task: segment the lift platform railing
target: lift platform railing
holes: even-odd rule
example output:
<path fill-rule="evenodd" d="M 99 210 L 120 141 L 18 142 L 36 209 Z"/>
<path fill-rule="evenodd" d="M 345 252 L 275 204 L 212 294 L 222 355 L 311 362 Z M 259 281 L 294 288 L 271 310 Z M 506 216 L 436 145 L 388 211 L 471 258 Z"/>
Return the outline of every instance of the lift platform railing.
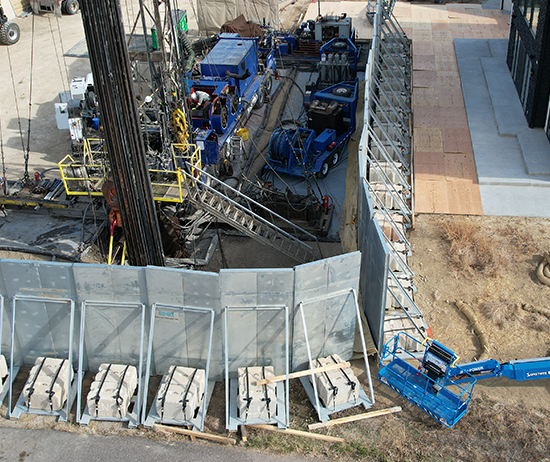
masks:
<path fill-rule="evenodd" d="M 465 374 L 470 379 L 460 384 L 450 379 L 447 374 L 442 380 L 434 380 L 428 376 L 424 367 L 425 360 L 420 359 L 399 346 L 399 336 L 408 336 L 410 341 L 415 342 L 422 346 L 427 345 L 415 339 L 402 331 L 384 345 L 380 359 L 378 379 L 432 417 L 448 427 L 454 426 L 466 413 L 476 381 L 474 377 L 469 374 Z"/>

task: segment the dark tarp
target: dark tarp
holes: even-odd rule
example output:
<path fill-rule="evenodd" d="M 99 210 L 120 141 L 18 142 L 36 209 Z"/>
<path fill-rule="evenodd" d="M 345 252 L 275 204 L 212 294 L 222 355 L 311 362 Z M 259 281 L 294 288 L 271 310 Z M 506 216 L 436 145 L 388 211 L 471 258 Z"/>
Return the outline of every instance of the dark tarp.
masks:
<path fill-rule="evenodd" d="M 231 21 L 227 21 L 221 28 L 221 33 L 238 33 L 242 37 L 258 37 L 263 38 L 263 32 L 261 28 L 255 23 L 250 21 L 246 21 L 244 15 L 240 15 L 235 19 Z"/>

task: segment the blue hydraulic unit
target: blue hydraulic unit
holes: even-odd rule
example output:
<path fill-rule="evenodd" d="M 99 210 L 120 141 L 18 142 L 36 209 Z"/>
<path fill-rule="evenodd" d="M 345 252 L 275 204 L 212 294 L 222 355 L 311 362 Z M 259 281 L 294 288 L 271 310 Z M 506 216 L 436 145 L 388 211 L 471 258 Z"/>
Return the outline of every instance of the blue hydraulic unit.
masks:
<path fill-rule="evenodd" d="M 454 426 L 466 413 L 476 381 L 476 378 L 464 371 L 460 384 L 451 378 L 450 371 L 454 368 L 458 358 L 453 352 L 434 340 L 426 339 L 422 344 L 425 348 L 423 357 L 420 359 L 403 349 L 400 342 L 405 336 L 409 341 L 421 344 L 417 340 L 405 333 L 401 332 L 384 345 L 380 361 L 378 377 L 381 381 L 432 417 L 448 427 Z"/>
<path fill-rule="evenodd" d="M 358 90 L 356 82 L 335 85 L 315 93 L 308 112 L 308 128 L 293 128 L 289 129 L 281 128 L 274 131 L 269 142 L 269 151 L 266 168 L 289 175 L 306 178 L 314 175 L 322 179 L 328 174 L 329 170 L 337 165 L 350 137 L 356 128 L 356 118 L 355 114 Z"/>
<path fill-rule="evenodd" d="M 267 52 L 274 48 L 276 57 L 284 57 L 293 55 L 296 44 L 296 36 L 287 32 L 277 32 L 279 31 L 268 34 L 265 35 L 260 44 L 260 51 Z"/>
<path fill-rule="evenodd" d="M 357 73 L 358 51 L 356 46 L 352 40 L 348 38 L 334 38 L 322 46 L 320 50 L 319 77 L 319 83 L 327 86 L 342 82 L 354 81 Z"/>
<path fill-rule="evenodd" d="M 453 352 L 434 340 L 426 339 L 422 345 L 426 346 L 422 361 L 400 347 L 400 339 L 405 336 L 418 344 L 419 342 L 406 334 L 401 332 L 384 345 L 378 377 L 384 383 L 440 422 L 450 428 L 465 414 L 476 380 L 489 378 L 506 377 L 512 380 L 521 381 L 550 378 L 550 357 L 511 361 L 503 364 L 493 359 L 476 361 L 457 365 L 456 362 L 458 358 Z"/>
<path fill-rule="evenodd" d="M 233 33 L 224 33 L 219 36 L 219 40 L 200 65 L 201 78 L 188 82 L 192 92 L 201 96 L 191 100 L 192 124 L 195 131 L 195 142 L 207 155 L 203 155 L 203 162 L 208 165 L 219 163 L 219 150 L 233 133 L 239 120 L 246 120 L 254 107 L 258 108 L 262 106 L 272 87 L 272 77 L 275 72 L 275 61 L 273 51 L 259 56 L 259 38 L 245 38 Z M 218 150 L 214 149 L 213 141 L 218 141 Z"/>

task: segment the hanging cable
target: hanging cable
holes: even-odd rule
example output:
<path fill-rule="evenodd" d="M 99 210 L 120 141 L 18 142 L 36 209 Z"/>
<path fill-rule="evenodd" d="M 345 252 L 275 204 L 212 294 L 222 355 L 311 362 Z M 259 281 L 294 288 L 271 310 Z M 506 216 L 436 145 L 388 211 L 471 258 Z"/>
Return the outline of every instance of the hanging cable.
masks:
<path fill-rule="evenodd" d="M 63 87 L 63 91 L 65 92 L 67 91 L 67 87 L 65 78 L 63 75 L 62 66 L 60 61 L 59 54 L 57 47 L 51 20 L 51 15 L 48 15 L 48 21 L 52 38 L 53 45 L 55 53 L 59 71 L 61 80 Z M 59 24 L 58 22 L 58 26 L 59 28 Z"/>
<path fill-rule="evenodd" d="M 1 107 L 0 110 L 0 150 L 2 166 L 2 188 L 5 196 L 6 195 L 8 194 L 7 187 L 6 168 L 5 164 L 5 160 L 3 144 L 2 128 L 1 111 Z"/>
<path fill-rule="evenodd" d="M 70 88 L 70 83 L 71 81 L 69 71 L 69 67 L 67 62 L 67 58 L 65 55 L 65 48 L 63 42 L 61 31 L 61 27 L 59 21 L 59 17 L 56 17 L 56 18 L 59 40 L 61 50 L 61 54 L 63 59 L 64 68 L 66 77 L 67 85 L 68 83 L 68 88 Z"/>
<path fill-rule="evenodd" d="M 25 146 L 22 127 L 21 124 L 21 118 L 19 108 L 14 76 L 12 64 L 11 60 L 10 47 L 6 47 L 7 52 L 8 60 L 10 70 L 12 85 L 14 101 L 15 106 L 17 115 L 17 119 L 23 155 L 25 154 Z"/>
<path fill-rule="evenodd" d="M 27 136 L 27 145 L 25 154 L 24 159 L 24 169 L 23 184 L 28 183 L 30 179 L 28 171 L 28 165 L 30 153 L 31 122 L 32 112 L 32 93 L 33 85 L 34 51 L 35 25 L 35 16 L 33 13 L 32 18 L 31 47 L 30 70 L 29 95 L 28 127 Z"/>

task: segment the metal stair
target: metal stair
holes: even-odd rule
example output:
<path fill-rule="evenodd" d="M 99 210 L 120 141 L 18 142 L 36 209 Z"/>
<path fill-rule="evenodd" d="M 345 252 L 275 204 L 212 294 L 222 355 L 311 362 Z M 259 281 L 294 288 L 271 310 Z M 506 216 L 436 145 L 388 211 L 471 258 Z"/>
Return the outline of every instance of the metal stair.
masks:
<path fill-rule="evenodd" d="M 259 242 L 266 244 L 301 262 L 308 262 L 318 258 L 313 248 L 300 240 L 297 236 L 316 240 L 316 237 L 270 210 L 214 177 L 190 164 L 186 163 L 188 171 L 182 170 L 181 172 L 185 179 L 184 183 L 187 190 L 187 198 L 197 207 L 204 209 L 212 215 Z M 284 226 L 292 230 L 293 235 L 281 229 L 274 224 L 275 221 L 284 223 Z M 261 211 L 267 218 L 263 218 L 252 210 Z M 234 199 L 219 191 L 224 191 Z"/>
<path fill-rule="evenodd" d="M 243 149 L 242 142 L 242 137 L 240 136 L 233 136 L 231 137 L 230 146 L 230 156 L 234 159 L 240 159 L 242 154 Z"/>

